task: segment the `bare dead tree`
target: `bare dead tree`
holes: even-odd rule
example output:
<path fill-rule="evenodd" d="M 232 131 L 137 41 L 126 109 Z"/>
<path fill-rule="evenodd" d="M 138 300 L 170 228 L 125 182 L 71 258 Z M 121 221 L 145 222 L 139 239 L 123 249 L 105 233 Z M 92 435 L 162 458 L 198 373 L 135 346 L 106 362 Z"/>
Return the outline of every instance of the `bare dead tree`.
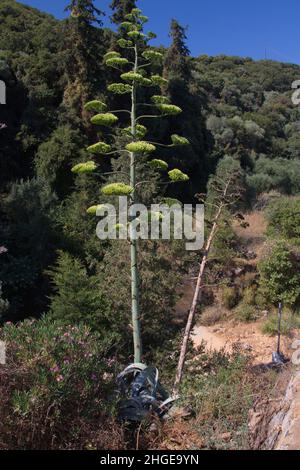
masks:
<path fill-rule="evenodd" d="M 232 161 L 232 165 L 229 165 L 224 172 L 223 176 L 220 176 L 221 171 L 211 179 L 209 186 L 209 191 L 212 195 L 212 201 L 207 201 L 205 195 L 201 194 L 197 195 L 198 199 L 205 204 L 206 207 L 210 206 L 213 213 L 211 220 L 209 234 L 204 249 L 203 254 L 193 298 L 186 325 L 181 347 L 179 360 L 172 394 L 177 395 L 179 386 L 182 380 L 190 336 L 196 313 L 197 305 L 201 300 L 205 270 L 209 257 L 210 252 L 221 222 L 222 216 L 226 208 L 234 206 L 240 200 L 243 193 L 243 189 L 241 183 L 241 178 L 242 174 L 240 168 L 236 168 L 236 162 Z"/>

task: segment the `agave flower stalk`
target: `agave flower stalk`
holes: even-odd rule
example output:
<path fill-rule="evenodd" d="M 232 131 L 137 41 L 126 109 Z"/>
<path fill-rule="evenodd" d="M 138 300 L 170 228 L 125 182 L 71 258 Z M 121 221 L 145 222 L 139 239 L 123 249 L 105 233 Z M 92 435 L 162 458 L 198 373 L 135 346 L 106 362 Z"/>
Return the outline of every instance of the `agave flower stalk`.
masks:
<path fill-rule="evenodd" d="M 138 202 L 138 189 L 146 181 L 137 181 L 136 164 L 139 157 L 152 157 L 148 162 L 148 166 L 158 171 L 167 171 L 169 167 L 168 163 L 153 157 L 157 144 L 166 147 L 173 147 L 189 144 L 188 140 L 183 137 L 175 135 L 171 136 L 172 145 L 158 144 L 144 140 L 148 129 L 139 121 L 149 118 L 160 118 L 166 116 L 175 116 L 181 112 L 180 108 L 171 104 L 168 97 L 158 95 L 157 90 L 169 82 L 158 75 L 146 76 L 152 63 L 162 60 L 162 54 L 152 48 L 145 48 L 148 42 L 156 36 L 152 33 L 143 34 L 143 26 L 147 21 L 147 17 L 141 15 L 141 11 L 135 8 L 126 18 L 126 22 L 121 25 L 127 32 L 128 39 L 121 38 L 118 42 L 119 47 L 132 52 L 133 60 L 122 58 L 120 52 L 110 51 L 104 57 L 107 66 L 120 70 L 120 77 L 123 82 L 110 84 L 106 90 L 116 95 L 131 95 L 131 106 L 126 110 L 109 111 L 106 105 L 100 101 L 94 100 L 86 104 L 85 109 L 96 114 L 91 119 L 92 123 L 98 126 L 111 127 L 119 121 L 116 114 L 124 112 L 130 115 L 130 126 L 121 130 L 128 141 L 124 148 L 112 149 L 112 145 L 101 141 L 88 147 L 88 153 L 103 158 L 123 153 L 127 153 L 130 163 L 130 169 L 127 180 L 127 184 L 120 182 L 104 185 L 101 191 L 104 196 L 127 196 L 129 200 L 129 220 L 131 207 Z M 139 299 L 140 295 L 138 263 L 138 244 L 135 224 L 130 221 L 129 226 L 131 285 L 131 308 L 134 351 L 134 362 L 141 363 L 142 355 L 141 316 Z M 139 89 L 143 87 L 154 87 L 156 92 L 149 104 L 138 103 Z M 91 161 L 80 163 L 73 168 L 73 172 L 78 174 L 89 173 L 97 169 L 97 165 Z M 175 183 L 188 180 L 188 176 L 183 173 L 178 169 L 171 169 L 168 173 L 170 181 Z M 139 107 L 147 105 L 153 108 L 154 114 L 143 115 L 138 113 Z M 87 209 L 88 214 L 95 215 L 99 206 L 96 204 Z"/>

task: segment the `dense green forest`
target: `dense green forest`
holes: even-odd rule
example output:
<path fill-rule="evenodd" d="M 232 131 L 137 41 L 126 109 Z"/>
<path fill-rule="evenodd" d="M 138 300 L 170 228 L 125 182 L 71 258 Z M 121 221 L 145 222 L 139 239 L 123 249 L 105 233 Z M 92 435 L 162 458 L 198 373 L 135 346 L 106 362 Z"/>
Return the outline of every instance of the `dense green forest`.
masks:
<path fill-rule="evenodd" d="M 71 173 L 74 165 L 91 159 L 86 149 L 98 137 L 84 104 L 91 100 L 105 101 L 111 110 L 129 105 L 125 94 L 114 95 L 107 92 L 107 86 L 117 79 L 116 70 L 105 68 L 104 55 L 110 50 L 120 50 L 119 40 L 125 37 L 124 27 L 117 28 L 136 5 L 134 0 L 113 0 L 111 8 L 112 29 L 102 27 L 103 13 L 95 8 L 92 1 L 65 3 L 71 16 L 62 21 L 12 0 L 2 0 L 0 4 L 0 79 L 6 82 L 8 103 L 0 108 L 0 153 L 0 322 L 9 330 L 14 323 L 25 320 L 15 338 L 20 341 L 23 357 L 28 359 L 25 344 L 27 335 L 33 335 L 35 352 L 59 337 L 60 328 L 67 328 L 65 335 L 73 335 L 79 343 L 90 334 L 86 355 L 101 354 L 105 359 L 92 374 L 101 374 L 105 371 L 115 372 L 115 358 L 126 364 L 132 353 L 132 335 L 130 321 L 130 276 L 126 241 L 100 241 L 96 235 L 96 219 L 87 213 L 88 206 L 105 202 L 100 190 L 104 182 L 115 182 L 112 171 L 127 168 L 122 156 L 113 159 L 101 158 L 99 170 L 92 180 L 88 175 Z M 300 108 L 293 105 L 291 83 L 300 77 L 300 66 L 267 60 L 255 61 L 250 58 L 222 56 L 191 57 L 187 44 L 186 30 L 174 19 L 170 26 L 170 46 L 155 49 L 164 55 L 163 62 L 151 64 L 151 73 L 160 75 L 170 82 L 161 88 L 173 104 L 183 109 L 181 114 L 159 122 L 150 119 L 149 138 L 164 143 L 174 134 L 187 137 L 190 146 L 157 150 L 156 157 L 168 160 L 170 168 L 178 168 L 190 176 L 189 182 L 167 185 L 165 177 L 142 167 L 138 171 L 150 181 L 142 195 L 143 201 L 150 201 L 155 193 L 160 198 L 175 198 L 184 203 L 197 204 L 196 193 L 206 193 L 209 181 L 223 162 L 230 156 L 242 170 L 244 190 L 242 210 L 254 207 L 262 193 L 273 191 L 285 197 L 300 194 Z M 198 261 L 176 241 L 168 243 L 144 241 L 140 248 L 141 311 L 148 313 L 143 318 L 143 333 L 146 358 L 163 364 L 166 356 L 174 363 L 174 346 L 182 326 L 172 320 L 182 278 Z M 92 372 L 93 363 L 82 365 L 79 353 L 74 349 L 70 373 L 80 370 L 78 381 L 67 386 L 79 389 L 73 405 L 77 407 L 80 420 L 80 401 L 90 400 L 90 414 L 95 413 L 94 391 L 84 381 Z M 233 236 L 228 227 L 224 227 L 216 249 L 223 253 L 216 270 L 232 256 Z M 118 126 L 100 132 L 101 140 L 122 144 L 124 137 L 119 129 L 128 122 L 121 116 Z M 55 351 L 57 361 L 64 360 L 68 341 L 65 336 Z M 261 268 L 261 275 L 265 282 L 265 292 L 275 290 L 268 285 L 270 265 L 266 262 Z M 280 229 L 280 209 L 280 205 L 270 215 L 272 229 Z M 240 362 L 230 373 L 238 385 L 242 366 Z M 290 302 L 292 307 L 299 296 L 299 277 L 294 277 L 293 286 L 297 292 Z M 86 438 L 73 432 L 70 447 Z M 20 396 L 15 396 L 15 407 L 25 406 Z M 285 259 L 285 250 L 275 252 L 278 259 Z M 99 446 L 106 446 L 110 436 L 103 437 Z M 68 423 L 68 403 L 63 419 Z M 50 441 L 35 445 L 51 446 Z M 297 225 L 293 238 L 299 237 Z M 297 213 L 296 202 L 291 217 Z M 145 101 L 151 96 L 146 89 Z M 116 431 L 116 444 L 121 438 Z M 70 391 L 65 384 L 65 396 Z"/>

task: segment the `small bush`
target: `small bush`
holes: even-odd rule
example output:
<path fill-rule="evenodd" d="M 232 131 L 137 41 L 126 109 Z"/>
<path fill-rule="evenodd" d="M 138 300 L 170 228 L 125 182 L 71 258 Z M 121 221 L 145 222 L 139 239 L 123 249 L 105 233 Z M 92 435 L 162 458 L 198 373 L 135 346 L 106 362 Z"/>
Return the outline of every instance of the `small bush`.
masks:
<path fill-rule="evenodd" d="M 194 427 L 203 441 L 203 448 L 210 449 L 248 449 L 247 426 L 249 409 L 250 409 L 259 389 L 258 378 L 254 378 L 248 367 L 250 357 L 242 354 L 236 349 L 231 355 L 223 352 L 201 352 L 197 359 L 192 361 L 190 368 L 186 373 L 181 392 L 182 399 L 184 404 L 189 403 L 197 415 Z M 222 440 L 223 433 L 231 435 L 229 440 Z M 263 380 L 269 380 L 266 375 Z"/>
<path fill-rule="evenodd" d="M 281 326 L 281 335 L 288 335 L 293 329 L 300 328 L 300 317 L 290 312 L 287 315 L 283 316 Z M 266 320 L 262 326 L 262 330 L 263 334 L 271 335 L 272 336 L 277 335 L 278 329 L 278 317 L 275 313 Z"/>
<path fill-rule="evenodd" d="M 201 325 L 207 326 L 211 326 L 217 323 L 223 319 L 223 315 L 224 315 L 221 309 L 216 306 L 211 306 L 213 307 L 206 308 L 201 315 Z"/>
<path fill-rule="evenodd" d="M 236 317 L 241 321 L 246 323 L 250 322 L 255 321 L 259 318 L 259 314 L 257 309 L 255 306 L 247 304 L 248 303 L 241 302 L 235 310 Z"/>
<path fill-rule="evenodd" d="M 226 308 L 231 309 L 232 309 L 237 305 L 238 301 L 238 293 L 235 287 L 232 287 L 226 286 L 224 287 L 223 287 L 221 295 L 222 295 L 222 303 Z"/>
<path fill-rule="evenodd" d="M 289 307 L 294 308 L 300 303 L 300 261 L 286 242 L 279 240 L 267 246 L 265 255 L 258 265 L 260 276 L 260 286 L 262 291 L 266 296 L 267 300 L 274 305 L 278 304 L 278 302 L 283 302 Z"/>

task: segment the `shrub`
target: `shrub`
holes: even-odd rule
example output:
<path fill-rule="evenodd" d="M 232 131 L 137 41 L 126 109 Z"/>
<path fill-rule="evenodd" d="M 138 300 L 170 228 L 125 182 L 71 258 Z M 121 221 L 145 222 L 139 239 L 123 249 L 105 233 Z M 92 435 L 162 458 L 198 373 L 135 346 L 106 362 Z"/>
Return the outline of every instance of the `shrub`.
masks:
<path fill-rule="evenodd" d="M 237 304 L 238 300 L 238 293 L 235 287 L 224 286 L 222 290 L 222 303 L 226 308 L 230 309 L 234 308 Z"/>
<path fill-rule="evenodd" d="M 45 317 L 38 321 L 27 320 L 18 325 L 6 324 L 0 331 L 0 338 L 7 344 L 7 365 L 1 367 L 0 378 L 1 403 L 0 412 L 0 449 L 7 449 L 86 449 L 91 447 L 100 449 L 113 448 L 120 448 L 121 434 L 109 414 L 112 403 L 106 399 L 112 392 L 112 378 L 114 374 L 114 361 L 107 358 L 107 350 L 112 345 L 108 342 L 99 341 L 99 335 L 93 333 L 85 326 L 63 326 Z"/>
<path fill-rule="evenodd" d="M 236 317 L 241 321 L 246 323 L 254 321 L 258 319 L 259 318 L 259 314 L 255 306 L 247 304 L 243 302 L 241 302 L 235 310 Z"/>
<path fill-rule="evenodd" d="M 287 239 L 291 241 L 299 242 L 300 236 L 300 198 L 293 198 L 283 197 L 270 203 L 266 212 L 269 224 L 268 229 L 268 234 L 272 237 L 277 237 Z"/>
<path fill-rule="evenodd" d="M 256 384 L 248 370 L 249 357 L 236 350 L 230 355 L 220 352 L 201 353 L 191 364 L 190 368 L 187 372 L 182 387 L 181 394 L 184 403 L 189 403 L 197 415 L 196 428 L 203 441 L 204 447 L 208 449 L 247 448 L 247 430 L 248 412 L 251 407 Z M 222 433 L 232 433 L 229 442 L 221 438 Z"/>
<path fill-rule="evenodd" d="M 57 320 L 66 324 L 73 324 L 84 323 L 93 329 L 102 332 L 103 336 L 106 335 L 110 324 L 108 319 L 110 310 L 109 310 L 107 301 L 101 292 L 99 278 L 95 275 L 89 275 L 86 268 L 81 261 L 64 252 L 60 252 L 56 265 L 50 269 L 48 271 L 55 289 L 55 293 L 50 297 L 51 301 L 49 314 L 53 320 Z"/>
<path fill-rule="evenodd" d="M 300 261 L 286 242 L 282 241 L 278 241 L 271 244 L 267 248 L 265 257 L 260 261 L 258 265 L 260 276 L 260 285 L 267 298 L 270 303 L 275 304 L 279 302 L 283 302 L 288 306 L 295 308 L 298 304 L 300 300 Z"/>
<path fill-rule="evenodd" d="M 287 315 L 283 316 L 281 324 L 281 331 L 282 335 L 288 335 L 293 329 L 300 328 L 300 318 L 288 311 Z M 262 332 L 265 334 L 275 336 L 273 335 L 277 335 L 278 329 L 278 318 L 277 314 L 273 314 L 263 323 L 262 328 Z"/>

